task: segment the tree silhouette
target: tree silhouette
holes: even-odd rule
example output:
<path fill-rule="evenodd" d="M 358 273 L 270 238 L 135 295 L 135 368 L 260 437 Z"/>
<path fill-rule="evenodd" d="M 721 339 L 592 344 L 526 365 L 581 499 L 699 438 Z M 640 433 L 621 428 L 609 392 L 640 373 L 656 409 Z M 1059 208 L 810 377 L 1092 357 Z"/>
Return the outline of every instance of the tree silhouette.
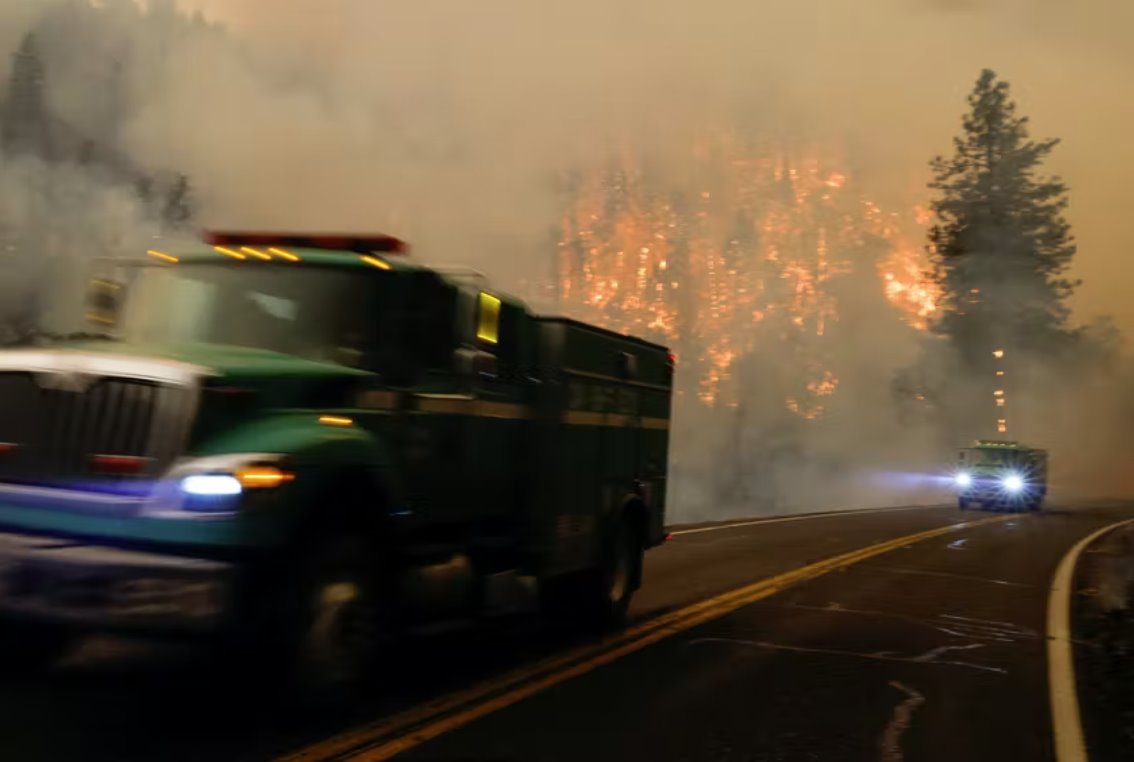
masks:
<path fill-rule="evenodd" d="M 46 159 L 53 158 L 45 91 L 46 83 L 46 70 L 35 34 L 28 32 L 13 56 L 12 66 L 0 116 L 0 145 L 8 154 L 31 153 Z"/>
<path fill-rule="evenodd" d="M 1018 116 L 1007 83 L 985 69 L 968 99 L 969 111 L 964 116 L 962 134 L 954 139 L 954 155 L 932 160 L 934 178 L 929 187 L 939 193 L 931 205 L 937 219 L 930 231 L 930 247 L 944 299 L 936 329 L 951 340 L 968 366 L 980 370 L 992 364 L 995 349 L 1049 354 L 1067 346 L 1076 334 L 1068 328 L 1069 311 L 1066 301 L 1077 284 L 1064 275 L 1077 249 L 1064 216 L 1067 188 L 1058 178 L 1041 175 L 1041 166 L 1059 140 L 1030 140 L 1027 117 Z"/>

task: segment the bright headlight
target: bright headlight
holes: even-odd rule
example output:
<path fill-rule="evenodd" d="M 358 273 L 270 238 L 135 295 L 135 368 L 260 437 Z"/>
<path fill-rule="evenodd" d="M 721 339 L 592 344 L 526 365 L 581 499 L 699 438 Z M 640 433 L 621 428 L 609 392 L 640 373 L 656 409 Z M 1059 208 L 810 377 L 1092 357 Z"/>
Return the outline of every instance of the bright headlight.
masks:
<path fill-rule="evenodd" d="M 972 478 L 970 474 L 966 472 L 958 472 L 955 477 L 955 482 L 958 487 L 966 488 L 972 485 Z"/>
<path fill-rule="evenodd" d="M 228 474 L 193 474 L 181 479 L 181 489 L 188 494 L 196 496 L 233 496 L 241 494 L 243 488 L 240 481 L 235 476 Z"/>
<path fill-rule="evenodd" d="M 1018 474 L 1009 474 L 1003 478 L 1002 483 L 1005 490 L 1012 493 L 1020 492 L 1024 487 L 1024 479 Z"/>

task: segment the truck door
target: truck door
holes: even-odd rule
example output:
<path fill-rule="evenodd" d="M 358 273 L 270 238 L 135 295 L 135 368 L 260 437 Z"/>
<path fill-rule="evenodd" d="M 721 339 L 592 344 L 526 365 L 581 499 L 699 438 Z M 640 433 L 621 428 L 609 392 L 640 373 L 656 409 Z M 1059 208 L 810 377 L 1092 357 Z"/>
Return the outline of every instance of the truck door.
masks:
<path fill-rule="evenodd" d="M 388 440 L 398 479 L 408 504 L 395 507 L 407 511 L 409 525 L 429 526 L 457 519 L 454 507 L 461 504 L 466 475 L 464 468 L 466 459 L 465 420 L 445 405 L 463 393 L 454 371 L 453 354 L 458 342 L 457 289 L 430 272 L 398 274 L 398 280 L 381 293 L 375 318 L 376 356 L 373 365 L 379 375 L 371 394 L 369 407 L 383 411 L 375 416 L 375 425 Z"/>
<path fill-rule="evenodd" d="M 477 349 L 494 357 L 476 374 L 473 405 L 468 421 L 467 457 L 471 488 L 484 518 L 509 523 L 518 519 L 522 499 L 531 470 L 524 443 L 530 425 L 531 403 L 529 396 L 532 356 L 531 320 L 522 308 L 484 290 L 476 294 L 474 343 Z"/>

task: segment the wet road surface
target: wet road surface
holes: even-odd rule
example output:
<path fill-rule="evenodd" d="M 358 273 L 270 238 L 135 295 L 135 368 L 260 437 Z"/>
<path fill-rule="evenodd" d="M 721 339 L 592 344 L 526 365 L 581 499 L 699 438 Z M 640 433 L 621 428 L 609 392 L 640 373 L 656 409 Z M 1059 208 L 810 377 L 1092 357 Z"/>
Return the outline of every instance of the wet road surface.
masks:
<path fill-rule="evenodd" d="M 791 760 L 1052 759 L 1044 632 L 1050 579 L 1058 562 L 1076 541 L 1108 523 L 1134 516 L 1134 506 L 1114 504 L 1018 515 L 905 543 L 808 580 L 791 576 L 825 559 L 989 515 L 960 513 L 954 508 L 923 508 L 825 516 L 683 532 L 648 558 L 645 586 L 634 604 L 631 632 L 670 616 L 671 628 L 617 654 L 542 632 L 534 622 L 522 621 L 441 633 L 401 648 L 386 682 L 371 699 L 324 717 L 298 717 L 282 712 L 270 692 L 211 666 L 194 649 L 93 639 L 49 672 L 0 677 L 0 752 L 5 760 L 264 760 L 299 751 L 295 759 L 380 759 L 397 749 L 401 760 Z M 579 652 L 568 676 L 542 683 L 544 673 L 533 673 L 518 694 L 510 688 L 483 695 L 461 713 L 423 715 L 420 724 L 403 723 L 386 735 L 362 732 L 307 747 L 359 726 L 447 696 L 552 655 Z M 728 602 L 723 594 L 767 578 L 785 580 L 746 605 Z M 717 598 L 725 608 L 702 619 L 681 618 L 691 607 Z"/>

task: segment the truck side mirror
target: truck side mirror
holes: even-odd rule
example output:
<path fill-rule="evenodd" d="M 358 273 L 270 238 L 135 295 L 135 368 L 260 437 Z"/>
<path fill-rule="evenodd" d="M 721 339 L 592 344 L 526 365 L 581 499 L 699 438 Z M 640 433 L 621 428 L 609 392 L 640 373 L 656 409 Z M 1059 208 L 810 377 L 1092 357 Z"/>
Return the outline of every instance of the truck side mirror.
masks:
<path fill-rule="evenodd" d="M 121 307 L 124 288 L 124 283 L 102 279 L 93 279 L 88 286 L 86 320 L 102 330 L 106 330 L 113 327 L 117 324 Z"/>

